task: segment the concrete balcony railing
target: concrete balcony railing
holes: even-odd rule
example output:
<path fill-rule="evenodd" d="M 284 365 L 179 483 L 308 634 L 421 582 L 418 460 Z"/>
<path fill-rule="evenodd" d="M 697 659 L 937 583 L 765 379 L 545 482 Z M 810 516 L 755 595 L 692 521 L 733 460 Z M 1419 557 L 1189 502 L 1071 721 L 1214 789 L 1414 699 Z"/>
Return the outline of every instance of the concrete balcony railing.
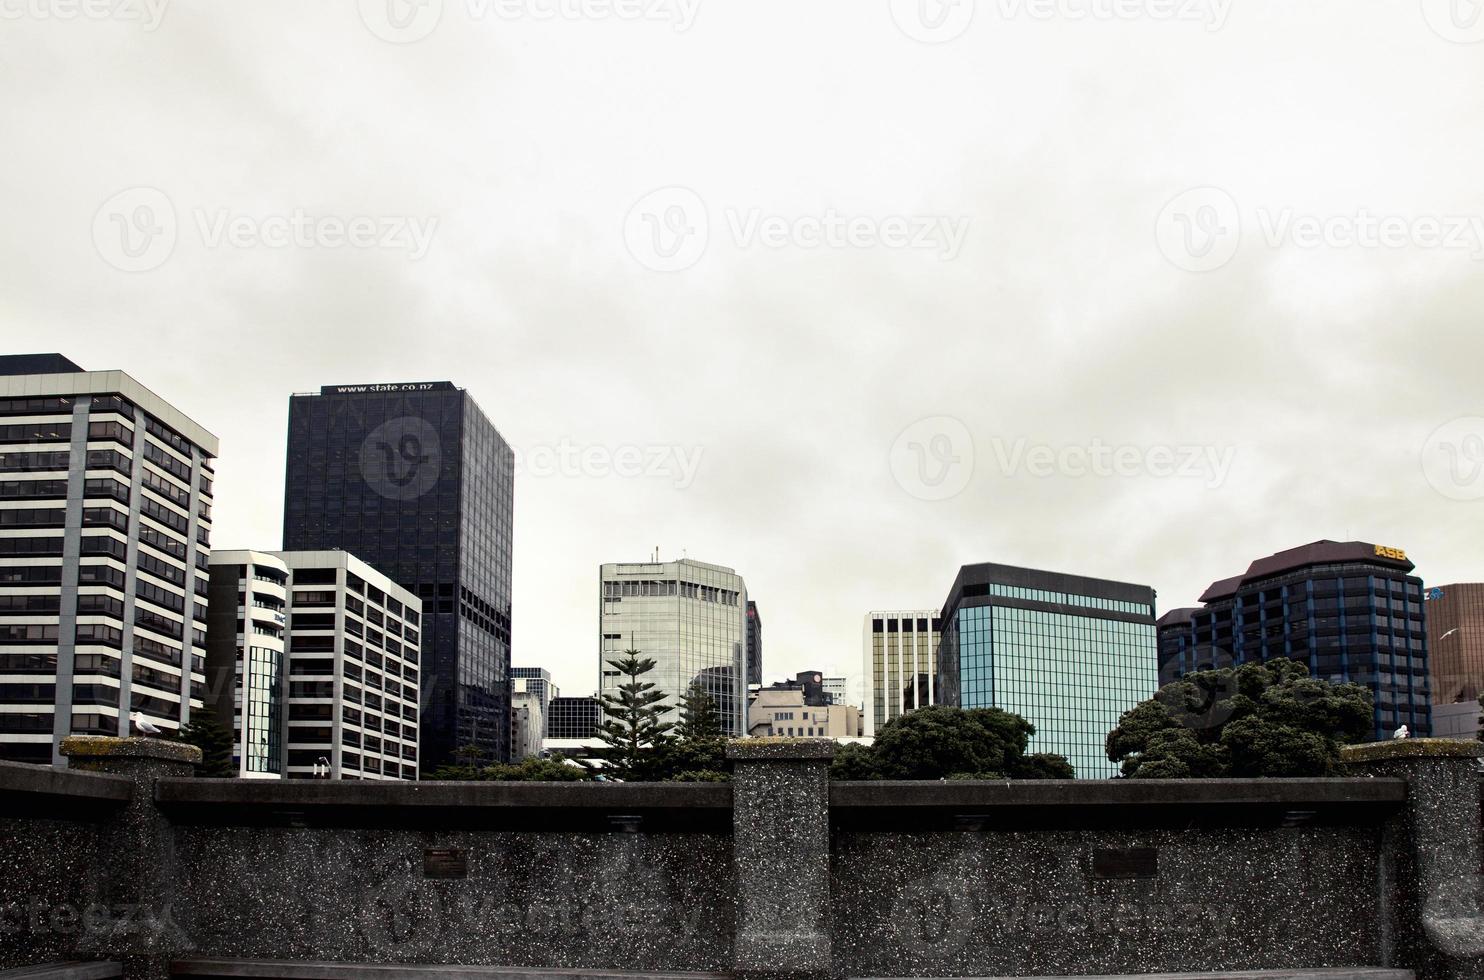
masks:
<path fill-rule="evenodd" d="M 147 739 L 77 738 L 64 743 L 73 770 L 0 765 L 0 970 L 59 961 L 119 963 L 124 976 L 516 976 L 535 968 L 554 976 L 790 976 L 797 977 L 1044 976 L 1253 971 L 1333 971 L 1380 980 L 1484 977 L 1484 919 L 1480 906 L 1480 745 L 1419 739 L 1349 749 L 1350 778 L 1300 780 L 832 783 L 827 774 L 833 745 L 821 739 L 751 739 L 732 743 L 732 784 L 286 782 L 190 779 L 194 749 Z"/>

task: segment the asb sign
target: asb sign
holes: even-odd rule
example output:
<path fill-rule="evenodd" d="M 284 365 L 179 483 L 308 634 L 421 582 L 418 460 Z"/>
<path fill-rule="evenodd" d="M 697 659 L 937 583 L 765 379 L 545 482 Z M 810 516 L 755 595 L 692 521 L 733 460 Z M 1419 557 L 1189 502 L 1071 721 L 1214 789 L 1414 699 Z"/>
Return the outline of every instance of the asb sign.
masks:
<path fill-rule="evenodd" d="M 1375 556 L 1382 557 L 1398 561 L 1408 561 L 1407 556 L 1404 550 L 1377 545 L 1375 547 Z"/>

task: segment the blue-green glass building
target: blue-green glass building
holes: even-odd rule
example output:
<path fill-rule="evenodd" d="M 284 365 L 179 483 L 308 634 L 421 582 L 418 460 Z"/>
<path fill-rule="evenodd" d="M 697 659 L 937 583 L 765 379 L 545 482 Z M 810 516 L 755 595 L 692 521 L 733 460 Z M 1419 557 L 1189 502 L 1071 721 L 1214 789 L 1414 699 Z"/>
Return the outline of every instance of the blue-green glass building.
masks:
<path fill-rule="evenodd" d="M 968 708 L 998 708 L 1021 715 L 1037 728 L 1028 751 L 1062 754 L 1072 763 L 1079 778 L 1112 778 L 1118 768 L 1105 757 L 1104 741 L 1123 713 L 1154 694 L 1158 686 L 1158 649 L 1154 616 L 1155 592 L 1146 586 L 988 563 L 962 566 L 943 607 L 937 683 L 940 703 Z"/>

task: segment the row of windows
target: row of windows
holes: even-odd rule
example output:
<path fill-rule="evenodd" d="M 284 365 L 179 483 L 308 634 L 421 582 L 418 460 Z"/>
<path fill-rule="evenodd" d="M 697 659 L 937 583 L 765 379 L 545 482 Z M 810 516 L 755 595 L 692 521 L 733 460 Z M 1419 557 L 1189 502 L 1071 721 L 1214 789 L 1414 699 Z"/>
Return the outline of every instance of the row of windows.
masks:
<path fill-rule="evenodd" d="M 609 599 L 621 597 L 656 597 L 675 596 L 734 606 L 738 605 L 740 594 L 736 591 L 695 583 L 673 580 L 627 580 L 623 581 L 607 581 L 603 583 L 604 597 Z"/>
<path fill-rule="evenodd" d="M 927 618 L 923 617 L 914 618 L 910 617 L 905 618 L 889 617 L 884 619 L 880 618 L 873 618 L 872 628 L 874 633 L 940 633 L 942 622 L 938 617 Z"/>
<path fill-rule="evenodd" d="M 1076 606 L 1093 609 L 1152 616 L 1153 610 L 1149 603 L 1133 602 L 1115 599 L 993 583 L 988 583 L 987 594 L 998 597 Z M 966 588 L 965 595 L 971 591 Z"/>
<path fill-rule="evenodd" d="M 191 482 L 191 467 L 173 455 L 167 452 L 154 443 L 146 441 L 144 445 L 143 454 L 147 461 L 189 486 Z"/>
<path fill-rule="evenodd" d="M 39 451 L 35 452 L 12 452 L 0 453 L 0 472 L 66 471 L 70 464 L 70 453 L 66 451 Z M 111 469 L 126 475 L 132 474 L 132 460 L 115 450 L 87 450 L 84 467 L 89 470 Z"/>
<path fill-rule="evenodd" d="M 17 398 L 0 398 L 0 415 L 36 415 L 65 413 L 70 415 L 73 409 L 73 399 L 59 396 L 49 397 Z"/>
<path fill-rule="evenodd" d="M 0 425 L 0 443 L 59 442 L 70 441 L 72 425 L 70 421 L 54 420 L 45 420 L 21 423 Z"/>
<path fill-rule="evenodd" d="M 157 420 L 152 416 L 146 416 L 145 427 L 147 433 L 169 446 L 188 460 L 192 457 L 192 444 L 181 435 Z"/>

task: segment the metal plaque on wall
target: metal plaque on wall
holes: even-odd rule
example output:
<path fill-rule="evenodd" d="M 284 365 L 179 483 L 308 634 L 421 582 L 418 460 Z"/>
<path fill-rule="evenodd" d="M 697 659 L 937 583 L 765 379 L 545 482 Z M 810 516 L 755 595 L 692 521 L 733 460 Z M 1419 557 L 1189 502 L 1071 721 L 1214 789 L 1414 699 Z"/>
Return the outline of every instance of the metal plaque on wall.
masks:
<path fill-rule="evenodd" d="M 442 848 L 424 849 L 423 856 L 423 869 L 425 878 L 436 879 L 462 879 L 467 877 L 467 852 L 461 849 Z"/>

